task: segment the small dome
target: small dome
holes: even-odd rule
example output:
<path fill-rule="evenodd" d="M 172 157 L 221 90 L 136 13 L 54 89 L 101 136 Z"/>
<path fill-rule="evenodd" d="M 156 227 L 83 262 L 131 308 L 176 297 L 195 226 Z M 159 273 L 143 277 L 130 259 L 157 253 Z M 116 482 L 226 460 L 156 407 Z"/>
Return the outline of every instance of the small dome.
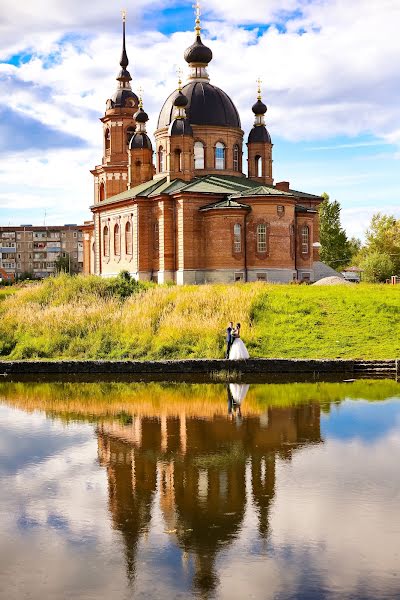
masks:
<path fill-rule="evenodd" d="M 124 68 L 122 68 L 117 77 L 117 81 L 131 81 L 132 79 L 132 78 L 129 72 Z"/>
<path fill-rule="evenodd" d="M 186 107 L 188 103 L 188 99 L 182 92 L 180 90 L 174 101 L 174 106 L 178 108 L 182 108 Z"/>
<path fill-rule="evenodd" d="M 148 122 L 149 118 L 147 113 L 144 111 L 142 107 L 140 107 L 138 111 L 138 112 L 135 113 L 134 117 L 137 123 L 144 123 Z"/>
<path fill-rule="evenodd" d="M 267 111 L 268 110 L 266 105 L 260 100 L 259 100 L 253 105 L 252 110 L 255 115 L 264 115 Z"/>
<path fill-rule="evenodd" d="M 146 133 L 142 132 L 136 132 L 131 139 L 129 146 L 130 151 L 131 150 L 136 149 L 148 149 L 152 151 L 152 144 L 150 139 Z"/>
<path fill-rule="evenodd" d="M 184 57 L 189 64 L 193 63 L 206 64 L 210 63 L 213 57 L 213 54 L 210 48 L 206 47 L 202 42 L 200 35 L 197 35 L 196 40 L 193 45 L 188 48 L 185 52 Z"/>
<path fill-rule="evenodd" d="M 248 144 L 255 143 L 267 143 L 271 144 L 272 143 L 270 135 L 268 131 L 265 126 L 254 126 L 250 132 L 248 139 Z"/>
<path fill-rule="evenodd" d="M 169 136 L 183 136 L 181 135 L 189 136 L 193 136 L 193 131 L 188 119 L 184 119 L 175 119 L 171 124 L 169 128 L 169 133 L 168 131 Z"/>
<path fill-rule="evenodd" d="M 118 88 L 112 99 L 113 109 L 114 107 L 123 108 L 136 108 L 139 102 L 138 98 L 132 90 L 124 88 Z"/>
<path fill-rule="evenodd" d="M 241 124 L 239 114 L 234 104 L 228 95 L 223 91 L 207 82 L 201 81 L 192 81 L 183 87 L 182 92 L 188 99 L 188 103 L 186 111 L 187 117 L 191 125 L 204 125 L 240 128 Z M 175 112 L 174 103 L 180 92 L 174 91 L 166 101 L 160 113 L 157 128 L 168 127 L 174 118 Z"/>

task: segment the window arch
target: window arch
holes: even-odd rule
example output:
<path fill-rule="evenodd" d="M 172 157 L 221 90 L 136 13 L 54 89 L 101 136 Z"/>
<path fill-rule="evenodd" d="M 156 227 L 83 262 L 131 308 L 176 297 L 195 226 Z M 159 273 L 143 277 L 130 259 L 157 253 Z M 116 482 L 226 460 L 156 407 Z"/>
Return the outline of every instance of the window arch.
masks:
<path fill-rule="evenodd" d="M 260 253 L 266 253 L 267 249 L 267 225 L 264 223 L 262 223 L 257 226 L 257 252 Z"/>
<path fill-rule="evenodd" d="M 130 221 L 128 221 L 125 226 L 125 251 L 126 255 L 132 255 L 132 226 Z"/>
<path fill-rule="evenodd" d="M 234 253 L 241 253 L 242 247 L 242 228 L 241 224 L 237 223 L 234 226 Z"/>
<path fill-rule="evenodd" d="M 132 138 L 135 133 L 135 127 L 131 126 L 127 128 L 126 133 L 126 138 L 127 144 L 129 147 L 130 142 Z"/>
<path fill-rule="evenodd" d="M 215 168 L 219 170 L 224 170 L 225 168 L 225 146 L 222 142 L 218 142 L 215 146 Z"/>
<path fill-rule="evenodd" d="M 236 143 L 233 148 L 233 170 L 235 171 L 239 171 L 240 169 L 239 149 L 239 147 Z"/>
<path fill-rule="evenodd" d="M 180 149 L 176 149 L 174 153 L 175 169 L 175 171 L 181 172 L 183 170 L 182 167 L 182 152 Z"/>
<path fill-rule="evenodd" d="M 109 230 L 108 226 L 105 226 L 103 229 L 103 254 L 105 257 L 109 257 Z"/>
<path fill-rule="evenodd" d="M 204 169 L 205 167 L 205 149 L 204 144 L 200 141 L 196 141 L 194 145 L 194 168 L 197 169 Z"/>
<path fill-rule="evenodd" d="M 263 171 L 262 158 L 260 155 L 256 155 L 258 156 L 255 156 L 255 169 L 256 177 L 262 177 L 263 175 Z"/>
<path fill-rule="evenodd" d="M 104 182 L 102 182 L 100 183 L 99 194 L 99 201 L 101 202 L 105 200 L 105 186 Z"/>
<path fill-rule="evenodd" d="M 310 231 L 308 225 L 304 225 L 301 230 L 301 250 L 302 254 L 308 254 L 309 252 L 309 245 Z"/>
<path fill-rule="evenodd" d="M 114 227 L 114 254 L 118 256 L 120 255 L 120 228 L 118 224 L 117 223 Z"/>
<path fill-rule="evenodd" d="M 162 146 L 161 145 L 158 151 L 158 168 L 159 172 L 163 172 L 165 167 L 164 152 L 164 150 Z"/>
<path fill-rule="evenodd" d="M 110 130 L 107 128 L 104 135 L 105 137 L 105 150 L 107 154 L 110 150 L 111 138 Z"/>

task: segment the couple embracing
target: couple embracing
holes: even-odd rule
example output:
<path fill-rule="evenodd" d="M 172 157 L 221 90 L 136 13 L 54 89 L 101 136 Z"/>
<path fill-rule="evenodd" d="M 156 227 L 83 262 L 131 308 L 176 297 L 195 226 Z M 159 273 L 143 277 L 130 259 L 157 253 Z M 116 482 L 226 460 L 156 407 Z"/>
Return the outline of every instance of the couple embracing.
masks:
<path fill-rule="evenodd" d="M 226 358 L 232 360 L 249 359 L 249 354 L 244 343 L 240 338 L 241 326 L 238 322 L 235 328 L 232 321 L 228 325 L 226 332 L 226 339 L 227 345 L 226 354 Z"/>

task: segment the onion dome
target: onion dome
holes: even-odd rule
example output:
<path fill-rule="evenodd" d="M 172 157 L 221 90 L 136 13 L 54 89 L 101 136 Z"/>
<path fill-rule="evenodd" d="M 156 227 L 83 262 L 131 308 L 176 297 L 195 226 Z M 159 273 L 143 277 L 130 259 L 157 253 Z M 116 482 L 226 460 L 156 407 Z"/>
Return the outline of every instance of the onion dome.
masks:
<path fill-rule="evenodd" d="M 267 110 L 268 110 L 266 105 L 263 103 L 261 99 L 258 99 L 256 103 L 253 105 L 252 110 L 255 115 L 262 115 L 266 114 Z"/>
<path fill-rule="evenodd" d="M 171 136 L 193 136 L 193 132 L 192 128 L 188 119 L 176 118 L 171 124 L 169 128 L 168 135 Z"/>
<path fill-rule="evenodd" d="M 209 48 L 203 44 L 200 34 L 198 33 L 195 40 L 194 44 L 189 47 L 185 52 L 184 57 L 187 63 L 192 64 L 192 63 L 204 65 L 208 65 L 211 61 L 213 57 L 213 54 L 210 48 Z"/>
<path fill-rule="evenodd" d="M 181 89 L 179 89 L 178 92 L 179 92 L 175 99 L 173 103 L 175 107 L 180 108 L 185 108 L 188 104 L 188 98 L 183 94 Z"/>
<path fill-rule="evenodd" d="M 136 149 L 148 149 L 152 151 L 152 144 L 150 139 L 146 132 L 136 132 L 131 139 L 129 146 L 130 151 L 131 150 Z"/>
<path fill-rule="evenodd" d="M 141 100 L 139 103 L 139 108 L 138 112 L 135 113 L 134 117 L 136 121 L 136 123 L 144 123 L 148 122 L 149 118 L 148 115 L 143 109 L 141 105 Z"/>
<path fill-rule="evenodd" d="M 182 88 L 182 95 L 186 96 L 188 103 L 186 107 L 186 113 L 191 125 L 202 125 L 241 128 L 240 116 L 231 98 L 222 90 L 206 81 L 199 81 L 193 80 Z M 166 101 L 160 113 L 157 128 L 168 127 L 175 115 L 175 107 L 174 103 L 180 93 L 175 90 Z"/>

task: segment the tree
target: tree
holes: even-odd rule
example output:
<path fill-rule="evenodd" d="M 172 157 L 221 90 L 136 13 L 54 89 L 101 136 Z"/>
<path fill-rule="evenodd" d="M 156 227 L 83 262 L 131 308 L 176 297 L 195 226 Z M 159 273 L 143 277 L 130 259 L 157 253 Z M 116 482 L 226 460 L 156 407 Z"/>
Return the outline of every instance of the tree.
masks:
<path fill-rule="evenodd" d="M 57 273 L 63 272 L 65 273 L 69 273 L 70 275 L 70 260 L 69 256 L 60 256 L 56 259 L 55 264 L 55 269 Z"/>
<path fill-rule="evenodd" d="M 384 215 L 380 213 L 376 213 L 372 218 L 371 223 L 366 233 L 366 244 L 362 251 L 362 256 L 365 257 L 373 253 L 377 253 L 389 256 L 392 262 L 393 266 L 392 274 L 400 274 L 400 219 L 396 220 L 395 216 L 389 215 Z"/>
<path fill-rule="evenodd" d="M 320 224 L 320 241 L 321 245 L 320 254 L 321 260 L 328 265 L 336 270 L 339 270 L 348 265 L 351 261 L 353 254 L 354 247 L 349 242 L 346 234 L 340 223 L 340 214 L 341 208 L 338 201 L 330 201 L 328 194 L 325 193 L 321 195 L 324 199 L 319 208 Z"/>
<path fill-rule="evenodd" d="M 385 282 L 394 272 L 394 262 L 388 254 L 375 251 L 366 255 L 360 262 L 360 267 L 363 271 L 363 280 L 372 283 Z"/>

